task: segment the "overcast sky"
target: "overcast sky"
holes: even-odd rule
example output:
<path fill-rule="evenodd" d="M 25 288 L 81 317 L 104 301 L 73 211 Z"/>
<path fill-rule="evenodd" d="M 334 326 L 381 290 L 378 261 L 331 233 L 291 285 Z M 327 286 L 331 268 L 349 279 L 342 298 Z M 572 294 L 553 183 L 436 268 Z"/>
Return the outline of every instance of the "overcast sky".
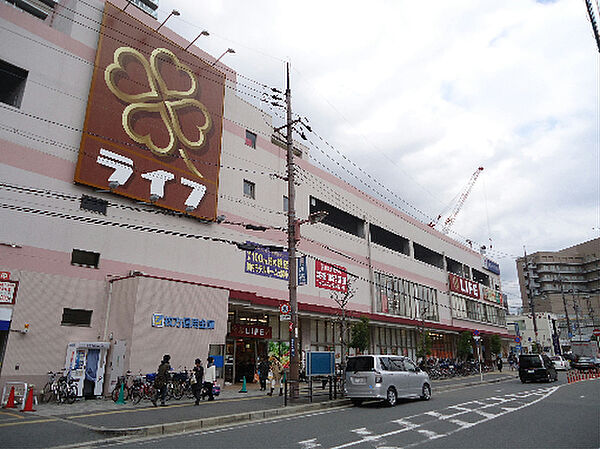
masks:
<path fill-rule="evenodd" d="M 308 118 L 316 132 L 336 149 L 394 193 L 385 195 L 412 215 L 425 222 L 450 208 L 476 168 L 485 167 L 452 228 L 451 237 L 493 246 L 489 255 L 501 265 L 503 287 L 511 305 L 521 305 L 514 258 L 526 251 L 557 250 L 600 236 L 599 56 L 583 0 L 536 1 L 532 0 L 365 1 L 160 0 L 159 21 L 175 7 L 182 16 L 169 18 L 168 27 L 191 40 L 204 28 L 212 34 L 200 38 L 197 45 L 217 58 L 228 46 L 236 50 L 222 60 L 240 74 L 268 85 L 284 87 L 285 61 L 290 61 L 294 112 Z M 341 157 L 315 137 L 307 136 L 337 160 Z M 364 175 L 346 162 L 345 166 L 364 180 Z M 323 160 L 323 154 L 311 147 L 311 153 Z"/>

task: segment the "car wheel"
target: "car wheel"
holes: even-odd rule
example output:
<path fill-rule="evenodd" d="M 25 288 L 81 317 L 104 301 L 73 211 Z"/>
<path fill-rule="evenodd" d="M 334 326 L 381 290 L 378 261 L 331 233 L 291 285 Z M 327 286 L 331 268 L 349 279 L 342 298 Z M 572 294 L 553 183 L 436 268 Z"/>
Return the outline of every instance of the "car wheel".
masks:
<path fill-rule="evenodd" d="M 362 404 L 363 400 L 361 399 L 351 399 L 352 404 L 355 406 L 360 406 Z"/>
<path fill-rule="evenodd" d="M 520 379 L 523 384 L 527 382 L 526 381 L 524 378 L 520 378 Z"/>
<path fill-rule="evenodd" d="M 422 390 L 421 400 L 428 401 L 431 397 L 431 388 L 428 384 L 424 384 Z"/>
<path fill-rule="evenodd" d="M 395 389 L 391 387 L 387 390 L 386 400 L 387 404 L 391 407 L 395 406 L 397 402 L 397 393 Z"/>

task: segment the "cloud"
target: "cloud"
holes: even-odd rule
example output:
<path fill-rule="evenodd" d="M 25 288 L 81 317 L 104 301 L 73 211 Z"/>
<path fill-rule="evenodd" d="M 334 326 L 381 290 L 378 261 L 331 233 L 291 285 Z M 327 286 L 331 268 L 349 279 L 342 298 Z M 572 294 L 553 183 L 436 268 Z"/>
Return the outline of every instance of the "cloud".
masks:
<path fill-rule="evenodd" d="M 314 129 L 344 154 L 426 215 L 436 216 L 453 200 L 479 165 L 486 167 L 454 224 L 455 237 L 493 245 L 492 255 L 500 261 L 504 288 L 511 293 L 511 303 L 519 302 L 514 259 L 526 244 L 528 252 L 560 249 L 595 237 L 591 227 L 599 228 L 598 56 L 584 4 L 570 1 L 507 0 L 499 3 L 464 0 L 438 3 L 376 0 L 368 3 L 353 1 L 328 1 L 282 2 L 263 0 L 247 2 L 237 0 L 205 2 L 162 0 L 161 15 L 175 6 L 183 13 L 180 21 L 172 20 L 173 28 L 194 35 L 193 25 L 210 30 L 212 37 L 201 41 L 200 46 L 216 56 L 229 46 L 237 50 L 224 61 L 241 74 L 269 85 L 284 85 L 284 60 L 291 59 L 294 111 L 309 118 Z"/>

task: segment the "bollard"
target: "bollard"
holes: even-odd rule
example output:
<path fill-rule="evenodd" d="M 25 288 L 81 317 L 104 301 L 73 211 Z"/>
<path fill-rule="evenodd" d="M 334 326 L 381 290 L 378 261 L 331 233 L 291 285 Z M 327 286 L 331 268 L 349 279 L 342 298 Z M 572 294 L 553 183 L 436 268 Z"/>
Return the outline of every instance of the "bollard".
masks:
<path fill-rule="evenodd" d="M 243 384 L 241 390 L 239 390 L 239 393 L 247 393 L 246 379 L 244 375 L 243 380 Z"/>
<path fill-rule="evenodd" d="M 116 402 L 116 404 L 125 404 L 124 397 L 124 382 L 122 382 L 120 388 L 118 399 Z"/>

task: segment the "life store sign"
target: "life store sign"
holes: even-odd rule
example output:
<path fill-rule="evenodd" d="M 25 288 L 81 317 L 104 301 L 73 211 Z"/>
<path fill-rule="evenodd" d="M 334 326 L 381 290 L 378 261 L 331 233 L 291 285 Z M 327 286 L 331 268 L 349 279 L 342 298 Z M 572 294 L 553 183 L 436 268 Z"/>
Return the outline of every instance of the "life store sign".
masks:
<path fill-rule="evenodd" d="M 224 74 L 170 41 L 111 4 L 106 2 L 75 176 L 75 182 L 102 189 L 134 199 L 153 203 L 157 206 L 212 220 L 216 218 L 224 100 Z"/>
<path fill-rule="evenodd" d="M 211 320 L 187 317 L 178 317 L 157 313 L 152 315 L 152 327 L 161 328 L 165 328 L 169 327 L 173 328 L 192 329 L 215 329 L 215 321 Z"/>
<path fill-rule="evenodd" d="M 315 260 L 315 287 L 343 292 L 347 292 L 347 272 L 344 267 L 328 264 L 319 260 Z"/>
<path fill-rule="evenodd" d="M 272 328 L 268 326 L 253 325 L 231 324 L 230 337 L 245 337 L 263 339 L 272 339 Z"/>
<path fill-rule="evenodd" d="M 479 284 L 470 280 L 461 277 L 453 274 L 449 273 L 449 286 L 451 291 L 465 295 L 476 299 L 480 299 L 480 291 Z"/>

